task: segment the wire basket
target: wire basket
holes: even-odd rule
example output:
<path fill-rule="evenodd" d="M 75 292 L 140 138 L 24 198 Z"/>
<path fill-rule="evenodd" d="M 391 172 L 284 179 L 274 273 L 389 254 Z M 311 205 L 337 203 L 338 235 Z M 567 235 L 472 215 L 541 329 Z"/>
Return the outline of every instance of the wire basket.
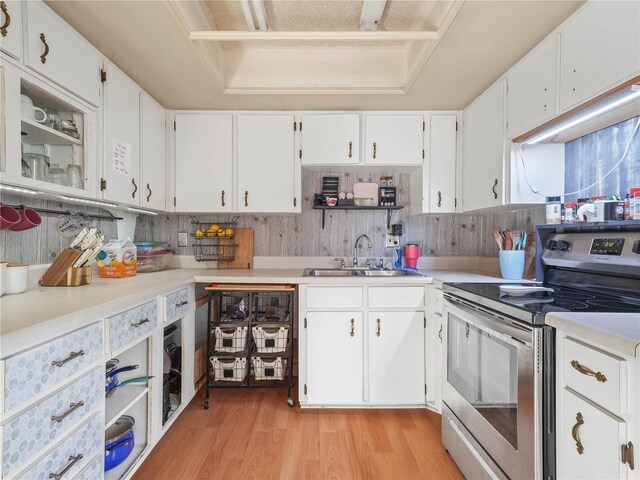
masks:
<path fill-rule="evenodd" d="M 282 357 L 270 358 L 256 356 L 251 358 L 254 379 L 258 381 L 281 381 L 285 379 L 286 375 L 287 359 Z"/>
<path fill-rule="evenodd" d="M 230 261 L 234 260 L 238 244 L 234 242 L 235 236 L 235 230 L 237 225 L 236 216 L 232 222 L 201 222 L 192 216 L 192 230 L 191 235 L 194 240 L 193 247 L 194 256 L 197 261 Z"/>
<path fill-rule="evenodd" d="M 290 295 L 286 292 L 261 292 L 253 297 L 253 322 L 281 323 L 289 321 L 290 311 Z"/>
<path fill-rule="evenodd" d="M 220 242 L 221 243 L 209 244 L 194 244 L 193 247 L 194 256 L 197 261 L 234 261 L 236 250 L 238 246 L 237 244 L 226 243 Z"/>

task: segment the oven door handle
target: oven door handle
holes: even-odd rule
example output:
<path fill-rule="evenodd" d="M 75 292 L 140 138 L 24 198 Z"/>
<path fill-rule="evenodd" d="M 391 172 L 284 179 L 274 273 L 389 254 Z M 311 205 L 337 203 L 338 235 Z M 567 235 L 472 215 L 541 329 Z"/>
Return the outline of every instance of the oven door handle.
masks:
<path fill-rule="evenodd" d="M 464 321 L 468 323 L 488 334 L 496 337 L 517 348 L 525 346 L 528 348 L 533 348 L 532 337 L 533 330 L 524 326 L 517 325 L 501 316 L 489 314 L 483 309 L 477 308 L 458 299 L 445 294 L 445 308 L 458 316 Z"/>

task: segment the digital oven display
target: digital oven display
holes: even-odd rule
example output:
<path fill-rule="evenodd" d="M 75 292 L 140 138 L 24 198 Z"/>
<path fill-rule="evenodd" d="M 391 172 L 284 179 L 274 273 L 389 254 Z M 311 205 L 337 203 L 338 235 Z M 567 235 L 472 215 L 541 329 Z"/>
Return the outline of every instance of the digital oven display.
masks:
<path fill-rule="evenodd" d="M 595 255 L 612 255 L 621 256 L 624 244 L 624 238 L 599 238 L 593 240 L 590 251 L 590 254 Z"/>

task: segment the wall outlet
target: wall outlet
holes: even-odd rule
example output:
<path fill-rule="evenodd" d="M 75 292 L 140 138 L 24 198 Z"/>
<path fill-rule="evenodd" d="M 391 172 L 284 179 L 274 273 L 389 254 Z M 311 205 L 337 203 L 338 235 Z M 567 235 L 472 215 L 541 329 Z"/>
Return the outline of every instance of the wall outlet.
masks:
<path fill-rule="evenodd" d="M 187 247 L 188 245 L 188 233 L 186 232 L 178 232 L 178 247 Z"/>
<path fill-rule="evenodd" d="M 388 248 L 395 248 L 399 246 L 400 244 L 400 237 L 398 236 L 394 236 L 390 234 L 386 234 L 385 239 L 385 247 Z"/>

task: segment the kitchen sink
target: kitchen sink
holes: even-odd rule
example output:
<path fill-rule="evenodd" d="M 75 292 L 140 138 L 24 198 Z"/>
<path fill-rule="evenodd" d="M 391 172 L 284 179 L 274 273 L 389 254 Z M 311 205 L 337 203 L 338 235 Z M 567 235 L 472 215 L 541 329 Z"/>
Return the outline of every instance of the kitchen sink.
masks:
<path fill-rule="evenodd" d="M 387 277 L 410 276 L 421 276 L 419 273 L 400 270 L 370 269 L 352 269 L 348 268 L 340 269 L 311 268 L 309 269 L 305 269 L 303 273 L 304 276 L 318 277 L 354 277 L 358 276 L 371 277 Z"/>

